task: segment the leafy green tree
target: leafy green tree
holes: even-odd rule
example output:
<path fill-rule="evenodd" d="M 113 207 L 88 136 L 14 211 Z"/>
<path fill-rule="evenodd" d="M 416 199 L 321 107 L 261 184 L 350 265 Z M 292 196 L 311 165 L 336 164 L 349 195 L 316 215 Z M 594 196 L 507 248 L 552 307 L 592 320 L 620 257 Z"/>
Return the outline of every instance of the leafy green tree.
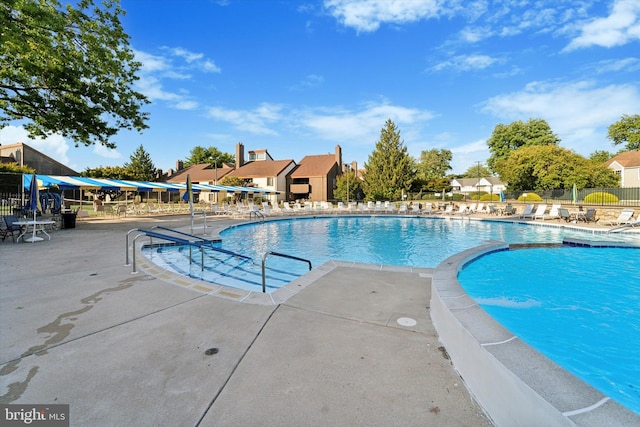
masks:
<path fill-rule="evenodd" d="M 421 151 L 420 158 L 416 166 L 418 176 L 426 181 L 430 181 L 445 177 L 448 171 L 451 170 L 451 163 L 453 156 L 451 150 L 445 149 L 431 149 Z"/>
<path fill-rule="evenodd" d="M 613 145 L 626 144 L 625 148 L 627 151 L 636 150 L 640 150 L 640 114 L 636 114 L 631 116 L 627 115 L 623 115 L 621 119 L 609 126 L 607 138 L 613 141 Z"/>
<path fill-rule="evenodd" d="M 152 181 L 155 179 L 156 169 L 149 154 L 141 144 L 130 157 L 130 162 L 124 164 L 124 167 L 128 172 L 132 179 L 142 181 Z"/>
<path fill-rule="evenodd" d="M 220 180 L 219 184 L 225 186 L 242 186 L 244 185 L 244 181 L 241 177 L 233 176 L 225 176 Z"/>
<path fill-rule="evenodd" d="M 79 0 L 75 8 L 68 4 L 63 8 L 58 0 L 9 0 L 1 2 L 0 13 L 1 40 L 0 45 L 0 108 L 4 113 L 0 118 L 0 127 L 4 127 L 12 120 L 26 120 L 25 128 L 32 137 L 43 137 L 56 133 L 86 145 L 98 143 L 113 149 L 117 145 L 110 139 L 121 129 L 142 131 L 146 127 L 147 113 L 141 112 L 142 106 L 149 102 L 146 97 L 131 88 L 141 64 L 134 60 L 134 54 L 129 45 L 129 39 L 120 22 L 120 16 L 124 14 L 117 0 L 105 0 L 102 7 L 95 5 L 92 0 Z"/>
<path fill-rule="evenodd" d="M 531 146 L 558 145 L 560 139 L 552 132 L 550 127 L 546 121 L 541 119 L 531 119 L 525 123 L 518 121 L 513 122 L 508 125 L 498 124 L 487 142 L 491 155 L 487 161 L 487 165 L 490 170 L 497 173 L 502 176 L 502 169 L 500 162 L 507 159 L 513 151 L 526 146 Z"/>
<path fill-rule="evenodd" d="M 493 175 L 489 169 L 485 166 L 479 163 L 474 164 L 476 165 L 472 165 L 462 174 L 462 178 L 469 178 L 488 177 Z"/>
<path fill-rule="evenodd" d="M 597 150 L 590 154 L 589 159 L 592 162 L 597 164 L 601 164 L 607 161 L 615 155 L 605 150 Z"/>
<path fill-rule="evenodd" d="M 334 198 L 342 200 L 356 201 L 358 199 L 363 195 L 362 185 L 362 181 L 355 176 L 355 171 L 349 170 L 337 178 L 336 183 L 336 187 L 333 192 Z M 348 192 L 348 198 L 346 197 Z"/>
<path fill-rule="evenodd" d="M 502 180 L 507 182 L 510 190 L 515 191 L 522 191 L 531 190 L 538 191 L 565 188 L 571 188 L 574 184 L 579 188 L 606 187 L 619 186 L 618 178 L 613 171 L 601 165 L 595 165 L 589 160 L 570 150 L 552 145 L 544 145 L 542 146 L 530 146 L 521 148 L 512 152 L 508 159 L 503 161 L 503 169 Z"/>
<path fill-rule="evenodd" d="M 368 200 L 397 200 L 401 198 L 402 194 L 410 189 L 416 174 L 414 167 L 414 160 L 407 153 L 407 149 L 400 137 L 400 132 L 392 120 L 388 119 L 381 131 L 380 139 L 376 144 L 375 149 L 369 156 L 365 166 L 366 172 L 364 176 L 363 189 Z"/>
<path fill-rule="evenodd" d="M 428 150 L 423 150 L 420 155 L 420 159 L 416 161 L 414 168 L 417 172 L 411 188 L 411 192 L 428 191 L 434 191 L 439 188 L 442 188 L 440 183 L 447 173 L 451 168 L 451 161 L 453 157 L 452 152 L 446 149 L 432 149 Z"/>
<path fill-rule="evenodd" d="M 136 180 L 136 177 L 132 174 L 130 169 L 120 166 L 108 166 L 104 167 L 100 166 L 95 168 L 86 168 L 85 171 L 81 172 L 80 175 L 86 177 L 100 178 L 111 179 L 115 179 Z"/>
<path fill-rule="evenodd" d="M 235 156 L 231 154 L 222 152 L 216 147 L 205 148 L 200 146 L 196 146 L 191 150 L 190 155 L 185 161 L 184 165 L 189 166 L 206 163 L 212 165 L 217 164 L 218 167 L 221 167 L 223 163 L 235 163 Z"/>

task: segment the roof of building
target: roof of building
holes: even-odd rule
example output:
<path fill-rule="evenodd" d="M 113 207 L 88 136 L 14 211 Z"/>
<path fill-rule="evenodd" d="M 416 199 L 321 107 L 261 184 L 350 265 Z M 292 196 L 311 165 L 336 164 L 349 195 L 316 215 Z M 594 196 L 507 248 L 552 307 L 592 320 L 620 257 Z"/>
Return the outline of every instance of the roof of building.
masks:
<path fill-rule="evenodd" d="M 622 166 L 626 168 L 631 167 L 636 167 L 640 166 L 640 150 L 636 150 L 630 151 L 623 152 L 615 156 L 606 162 L 605 161 L 605 166 L 609 167 L 612 163 L 616 162 Z"/>
<path fill-rule="evenodd" d="M 292 160 L 270 160 L 268 161 L 251 161 L 236 169 L 230 172 L 227 176 L 235 176 L 243 178 L 253 178 L 276 177 L 283 173 L 288 166 L 296 163 Z"/>
<path fill-rule="evenodd" d="M 300 162 L 298 167 L 291 173 L 291 177 L 295 178 L 298 177 L 314 177 L 325 176 L 329 173 L 336 163 L 336 156 L 333 154 L 326 154 L 324 155 L 309 155 L 304 157 Z"/>
<path fill-rule="evenodd" d="M 187 182 L 185 181 L 188 174 L 193 182 L 204 182 L 215 181 L 217 173 L 217 178 L 218 181 L 232 171 L 234 166 L 225 164 L 217 168 L 217 172 L 215 167 L 207 163 L 203 164 L 192 165 L 177 172 L 168 178 L 166 182 L 179 183 Z"/>
<path fill-rule="evenodd" d="M 452 181 L 459 183 L 461 187 L 471 187 L 476 186 L 480 181 L 480 185 L 486 185 L 485 182 L 495 186 L 499 185 L 503 185 L 503 184 L 498 177 L 488 176 L 489 177 L 471 178 L 459 178 Z"/>

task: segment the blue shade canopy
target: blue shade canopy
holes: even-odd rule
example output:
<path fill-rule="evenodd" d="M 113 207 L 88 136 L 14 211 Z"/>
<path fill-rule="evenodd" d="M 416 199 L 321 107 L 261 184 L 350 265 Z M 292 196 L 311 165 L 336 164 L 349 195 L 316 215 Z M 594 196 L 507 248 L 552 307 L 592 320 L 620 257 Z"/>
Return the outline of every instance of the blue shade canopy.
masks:
<path fill-rule="evenodd" d="M 173 183 L 167 182 L 153 182 L 98 178 L 91 178 L 74 176 L 42 175 L 36 175 L 39 190 L 56 187 L 61 190 L 98 190 L 121 191 L 154 192 L 185 192 L 187 188 L 186 184 Z M 206 184 L 200 184 L 192 183 L 192 190 L 194 193 L 205 192 L 220 192 L 262 194 L 280 194 L 280 192 L 254 187 L 227 186 Z M 25 175 L 23 177 L 24 188 L 29 188 L 34 175 Z"/>

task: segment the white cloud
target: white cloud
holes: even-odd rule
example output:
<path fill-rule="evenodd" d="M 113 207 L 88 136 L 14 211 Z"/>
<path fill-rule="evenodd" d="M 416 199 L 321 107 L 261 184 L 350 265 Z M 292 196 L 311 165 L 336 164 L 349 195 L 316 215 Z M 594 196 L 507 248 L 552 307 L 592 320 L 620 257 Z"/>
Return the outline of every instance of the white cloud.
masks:
<path fill-rule="evenodd" d="M 402 0 L 325 0 L 324 6 L 335 18 L 345 26 L 354 28 L 359 32 L 369 32 L 376 31 L 382 23 L 403 24 L 439 16 L 442 10 L 437 0 L 414 0 L 410 1 Z"/>
<path fill-rule="evenodd" d="M 442 71 L 448 69 L 452 69 L 455 71 L 469 71 L 483 69 L 487 68 L 496 63 L 502 62 L 500 59 L 484 55 L 474 54 L 476 55 L 461 55 L 455 56 L 446 61 L 441 62 L 429 68 L 432 71 Z"/>
<path fill-rule="evenodd" d="M 278 134 L 270 125 L 282 119 L 281 111 L 283 107 L 273 104 L 264 103 L 252 110 L 231 110 L 218 107 L 212 107 L 208 109 L 207 116 L 219 120 L 230 123 L 237 129 L 255 134 L 274 135 Z"/>
<path fill-rule="evenodd" d="M 640 40 L 640 2 L 637 0 L 616 0 L 611 10 L 610 15 L 604 18 L 597 18 L 583 24 L 580 29 L 580 35 L 573 39 L 563 51 L 567 51 L 594 46 L 607 47 L 607 48 L 624 45 L 635 40 Z"/>
<path fill-rule="evenodd" d="M 136 60 L 143 63 L 135 87 L 152 101 L 166 101 L 174 108 L 181 110 L 194 110 L 200 105 L 191 99 L 189 91 L 182 89 L 175 91 L 166 89 L 166 81 L 171 80 L 179 80 L 188 81 L 193 80 L 193 75 L 187 70 L 210 72 L 220 72 L 221 70 L 210 60 L 203 60 L 204 54 L 194 53 L 181 48 L 170 48 L 164 47 L 163 51 L 168 52 L 171 56 L 159 56 L 136 50 L 135 54 Z M 186 64 L 174 64 L 174 58 L 185 60 Z"/>
<path fill-rule="evenodd" d="M 295 91 L 299 91 L 320 86 L 324 83 L 324 77 L 319 75 L 311 74 L 306 76 L 299 82 L 289 88 Z"/>
<path fill-rule="evenodd" d="M 460 174 L 465 172 L 473 165 L 477 165 L 478 161 L 484 162 L 490 155 L 488 147 L 486 143 L 487 139 L 480 139 L 449 149 L 452 151 L 453 157 L 451 164 L 453 173 Z"/>
<path fill-rule="evenodd" d="M 620 84 L 597 87 L 594 82 L 586 81 L 568 83 L 531 82 L 524 89 L 518 92 L 504 94 L 491 98 L 484 103 L 481 110 L 502 119 L 526 121 L 531 118 L 542 118 L 548 122 L 552 130 L 561 138 L 563 146 L 573 149 L 583 154 L 588 154 L 596 149 L 608 148 L 609 142 L 604 139 L 608 125 L 618 120 L 624 114 L 640 110 L 640 92 L 637 86 L 630 84 Z"/>
<path fill-rule="evenodd" d="M 69 160 L 67 153 L 70 147 L 69 143 L 61 135 L 57 134 L 51 135 L 45 138 L 38 138 L 32 139 L 28 136 L 28 132 L 21 126 L 14 126 L 10 125 L 0 129 L 0 140 L 4 145 L 22 142 L 45 154 L 63 164 L 69 166 Z"/>
<path fill-rule="evenodd" d="M 475 43 L 483 40 L 493 36 L 491 28 L 485 26 L 483 27 L 468 27 L 464 29 L 460 32 L 460 39 L 464 42 L 471 43 Z"/>
<path fill-rule="evenodd" d="M 169 65 L 164 57 L 150 54 L 139 50 L 134 50 L 135 60 L 141 63 L 142 67 L 141 71 L 144 73 L 152 73 L 165 70 L 169 68 Z"/>
<path fill-rule="evenodd" d="M 640 70 L 640 59 L 631 57 L 627 58 L 614 60 L 606 60 L 600 61 L 593 67 L 598 73 L 621 72 L 631 72 Z"/>
<path fill-rule="evenodd" d="M 110 159 L 117 159 L 122 158 L 122 154 L 115 149 L 111 149 L 104 146 L 100 144 L 95 144 L 93 147 L 93 152 L 98 156 Z"/>
<path fill-rule="evenodd" d="M 303 113 L 300 118 L 302 125 L 326 140 L 350 142 L 357 144 L 370 144 L 378 140 L 381 130 L 389 118 L 401 129 L 401 137 L 413 131 L 413 127 L 419 127 L 434 116 L 431 112 L 391 105 L 385 101 L 381 103 L 365 103 L 359 111 L 339 110 L 312 111 Z"/>
<path fill-rule="evenodd" d="M 175 108 L 179 110 L 194 110 L 198 108 L 199 107 L 199 103 L 195 101 L 183 100 L 181 100 L 175 104 Z"/>

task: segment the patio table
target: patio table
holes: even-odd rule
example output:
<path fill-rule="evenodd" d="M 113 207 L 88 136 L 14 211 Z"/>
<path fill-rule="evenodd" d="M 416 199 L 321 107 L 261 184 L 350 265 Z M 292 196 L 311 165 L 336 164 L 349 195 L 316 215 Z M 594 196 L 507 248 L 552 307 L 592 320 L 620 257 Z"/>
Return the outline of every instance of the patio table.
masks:
<path fill-rule="evenodd" d="M 51 240 L 51 236 L 45 231 L 45 226 L 55 224 L 55 221 L 49 220 L 25 220 L 23 221 L 18 221 L 13 223 L 17 225 L 24 226 L 25 230 L 19 235 L 16 241 L 19 241 L 22 237 L 23 241 L 32 243 L 36 241 L 40 241 L 45 240 L 37 235 L 38 231 L 44 233 L 48 238 L 48 240 Z M 24 238 L 24 237 L 28 232 L 30 226 L 32 229 L 32 236 L 29 238 Z"/>

